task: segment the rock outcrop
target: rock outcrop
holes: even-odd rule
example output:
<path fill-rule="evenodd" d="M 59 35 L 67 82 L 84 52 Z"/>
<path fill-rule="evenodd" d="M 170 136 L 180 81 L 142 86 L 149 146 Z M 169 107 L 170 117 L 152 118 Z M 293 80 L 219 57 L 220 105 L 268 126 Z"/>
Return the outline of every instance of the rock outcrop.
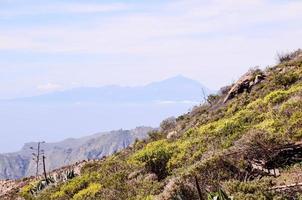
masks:
<path fill-rule="evenodd" d="M 253 86 L 254 86 L 259 83 L 266 78 L 265 77 L 264 73 L 261 70 L 257 69 L 258 70 L 251 70 L 247 73 L 242 76 L 234 85 L 230 90 L 227 95 L 225 99 L 224 98 L 224 103 L 238 95 L 246 91 L 247 92 L 249 92 Z"/>

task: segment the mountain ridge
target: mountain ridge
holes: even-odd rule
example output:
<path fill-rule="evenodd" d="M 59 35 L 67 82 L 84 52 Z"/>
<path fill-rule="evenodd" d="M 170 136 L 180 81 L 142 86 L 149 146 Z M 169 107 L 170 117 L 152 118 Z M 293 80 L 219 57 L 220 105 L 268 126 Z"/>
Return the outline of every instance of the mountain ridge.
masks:
<path fill-rule="evenodd" d="M 108 85 L 97 87 L 84 87 L 74 88 L 66 90 L 48 93 L 35 96 L 17 98 L 13 99 L 4 100 L 2 101 L 9 102 L 77 102 L 96 102 L 100 103 L 141 102 L 159 101 L 160 100 L 164 101 L 173 100 L 200 100 L 202 95 L 202 91 L 197 95 L 195 91 L 200 90 L 204 90 L 205 94 L 209 95 L 212 91 L 197 81 L 188 78 L 181 75 L 178 75 L 173 77 L 166 79 L 160 81 L 152 82 L 143 86 L 130 86 Z M 188 93 L 185 94 L 178 94 L 177 91 L 181 90 Z M 184 99 L 185 96 L 189 99 Z"/>
<path fill-rule="evenodd" d="M 154 129 L 150 127 L 138 127 L 131 130 L 121 130 L 99 133 L 80 138 L 69 138 L 62 141 L 42 144 L 41 147 L 45 153 L 47 165 L 46 164 L 47 172 L 61 167 L 65 165 L 69 165 L 84 160 L 95 159 L 99 159 L 104 156 L 107 156 L 132 144 L 137 139 L 142 139 L 147 137 L 148 132 Z M 35 174 L 35 164 L 32 160 L 32 152 L 31 147 L 37 147 L 37 142 L 30 142 L 24 144 L 20 151 L 11 153 L 0 154 L 0 179 L 16 179 Z"/>

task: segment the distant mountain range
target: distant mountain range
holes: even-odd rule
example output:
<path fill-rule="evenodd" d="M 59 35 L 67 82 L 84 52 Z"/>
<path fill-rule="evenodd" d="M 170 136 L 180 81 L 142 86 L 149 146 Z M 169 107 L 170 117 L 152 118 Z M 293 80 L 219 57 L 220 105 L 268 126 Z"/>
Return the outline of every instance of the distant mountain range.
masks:
<path fill-rule="evenodd" d="M 141 103 L 145 102 L 186 101 L 200 101 L 203 96 L 203 91 L 205 95 L 209 94 L 211 91 L 197 81 L 187 78 L 183 76 L 179 75 L 159 82 L 154 82 L 150 84 L 144 86 L 130 87 L 125 87 L 113 85 L 100 87 L 87 87 L 71 89 L 69 90 L 51 93 L 38 96 L 14 99 L 9 101 L 17 102 L 50 103 L 83 103 L 87 102 L 96 103 Z"/>
<path fill-rule="evenodd" d="M 45 153 L 47 170 L 52 170 L 64 166 L 72 164 L 79 161 L 91 159 L 98 159 L 111 154 L 128 146 L 134 142 L 136 138 L 139 139 L 146 138 L 148 132 L 153 129 L 149 127 L 139 127 L 132 130 L 120 130 L 95 134 L 93 135 L 76 139 L 67 139 L 61 142 L 53 143 L 45 143 L 41 145 Z M 32 159 L 33 150 L 29 147 L 36 147 L 38 143 L 28 143 L 19 151 L 14 153 L 0 154 L 0 179 L 15 179 L 33 175 L 35 174 L 35 163 Z M 42 169 L 40 166 L 40 173 Z"/>
<path fill-rule="evenodd" d="M 207 96 L 211 91 L 197 81 L 181 76 L 176 76 L 171 78 L 143 86 L 132 87 L 112 86 L 94 87 L 76 88 L 64 91 L 55 92 L 38 96 L 29 97 L 0 101 L 0 116 L 1 124 L 0 135 L 5 135 L 6 137 L 0 140 L 0 152 L 10 152 L 15 151 L 28 141 L 35 141 L 39 140 L 52 141 L 59 141 L 71 137 L 82 137 L 86 134 L 103 130 L 130 129 L 137 126 L 148 126 L 157 127 L 160 122 L 164 119 L 171 116 L 176 116 L 187 111 L 194 106 L 199 104 L 203 99 L 203 91 Z"/>

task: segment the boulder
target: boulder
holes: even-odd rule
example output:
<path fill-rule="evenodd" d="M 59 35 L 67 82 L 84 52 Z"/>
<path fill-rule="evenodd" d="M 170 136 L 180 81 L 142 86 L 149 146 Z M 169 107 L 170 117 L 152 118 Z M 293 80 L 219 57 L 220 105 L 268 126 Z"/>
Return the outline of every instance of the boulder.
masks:
<path fill-rule="evenodd" d="M 224 98 L 224 103 L 238 95 L 246 91 L 248 92 L 252 89 L 251 88 L 265 79 L 265 76 L 262 71 L 258 70 L 250 70 L 250 71 L 242 76 L 234 85 L 230 90 L 227 95 L 225 99 Z"/>
<path fill-rule="evenodd" d="M 171 139 L 176 137 L 177 135 L 177 131 L 172 131 L 167 134 L 167 139 Z"/>

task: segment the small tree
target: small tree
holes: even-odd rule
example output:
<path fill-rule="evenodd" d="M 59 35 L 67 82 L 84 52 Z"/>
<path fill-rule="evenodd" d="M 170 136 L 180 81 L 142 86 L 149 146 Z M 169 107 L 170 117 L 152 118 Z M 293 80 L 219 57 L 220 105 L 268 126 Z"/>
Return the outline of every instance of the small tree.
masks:
<path fill-rule="evenodd" d="M 211 105 L 212 105 L 219 99 L 219 95 L 216 95 L 212 94 L 207 97 L 207 102 Z"/>
<path fill-rule="evenodd" d="M 279 63 L 290 61 L 292 57 L 290 53 L 278 53 L 277 55 L 277 59 Z"/>

